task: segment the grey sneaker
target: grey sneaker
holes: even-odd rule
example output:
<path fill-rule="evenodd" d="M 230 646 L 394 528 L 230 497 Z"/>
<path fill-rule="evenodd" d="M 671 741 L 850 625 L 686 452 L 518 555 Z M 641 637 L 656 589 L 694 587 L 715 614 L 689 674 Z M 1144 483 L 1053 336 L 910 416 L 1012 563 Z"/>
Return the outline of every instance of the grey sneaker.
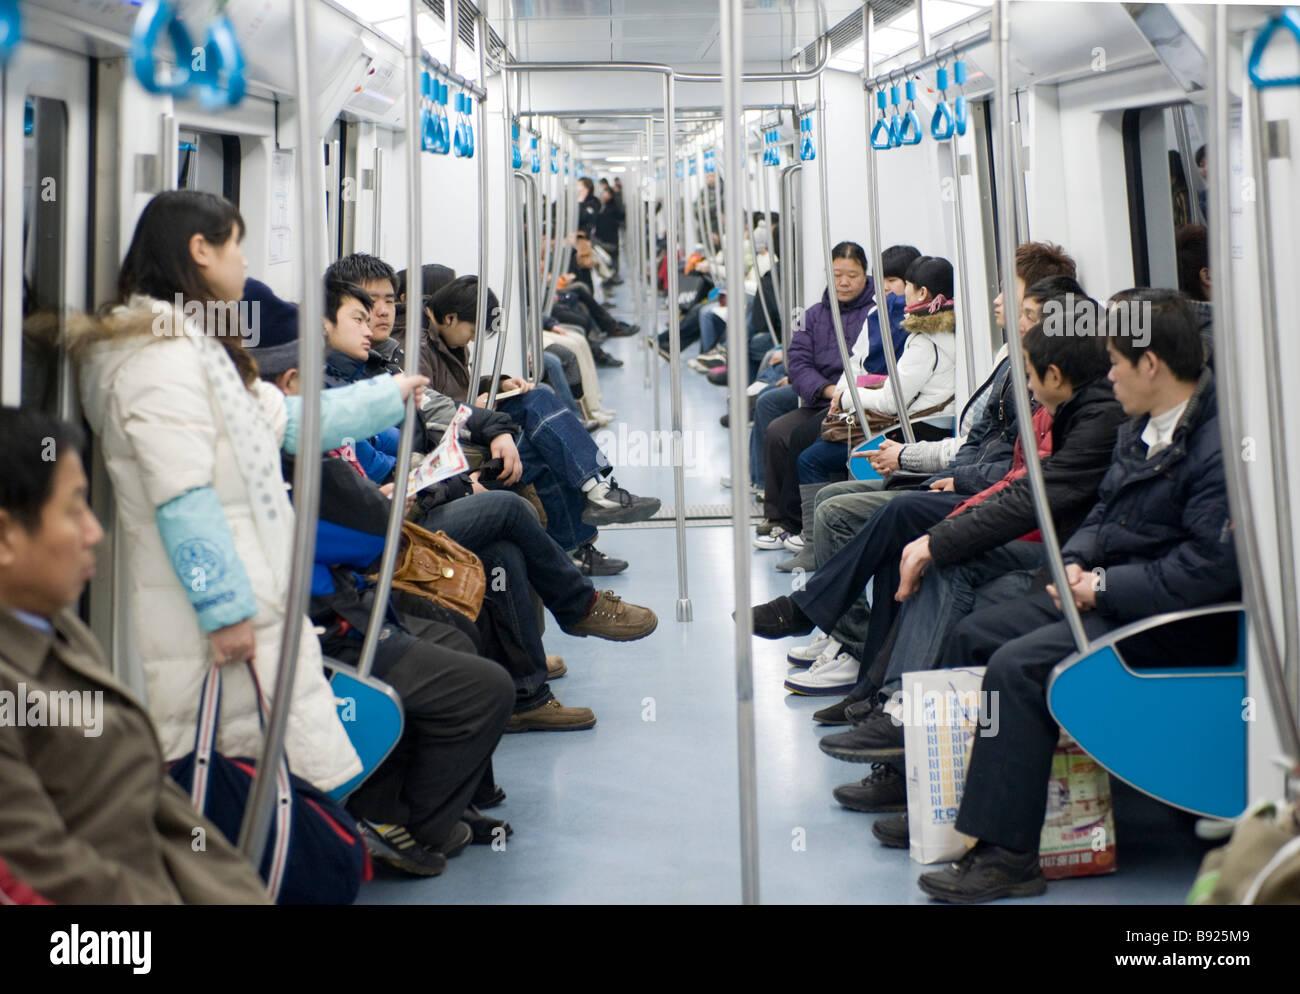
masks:
<path fill-rule="evenodd" d="M 446 869 L 446 858 L 440 853 L 430 850 L 416 841 L 403 826 L 376 823 L 361 819 L 358 826 L 367 849 L 376 860 L 410 875 L 419 876 L 438 876 Z"/>

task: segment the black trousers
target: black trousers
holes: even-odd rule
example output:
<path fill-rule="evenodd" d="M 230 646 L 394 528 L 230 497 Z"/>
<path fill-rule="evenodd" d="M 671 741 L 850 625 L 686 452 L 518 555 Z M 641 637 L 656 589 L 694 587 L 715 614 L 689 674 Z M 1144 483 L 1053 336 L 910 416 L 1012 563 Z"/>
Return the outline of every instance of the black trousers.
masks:
<path fill-rule="evenodd" d="M 942 666 L 987 666 L 982 690 L 997 694 L 998 726 L 996 735 L 975 737 L 956 827 L 959 831 L 1012 850 L 1037 851 L 1046 808 L 1046 787 L 1060 729 L 1048 711 L 1044 690 L 1053 667 L 1076 650 L 1067 623 L 1045 590 L 972 613 L 954 628 L 944 648 Z M 1123 641 L 1119 647 L 1127 663 L 1144 667 L 1196 664 L 1219 665 L 1236 656 L 1237 616 L 1219 615 L 1164 627 Z M 1085 632 L 1091 640 L 1119 627 L 1121 623 L 1092 611 L 1081 615 Z"/>
<path fill-rule="evenodd" d="M 948 492 L 919 491 L 902 494 L 885 504 L 854 537 L 814 573 L 804 589 L 792 595 L 794 602 L 823 632 L 832 633 L 840 619 L 863 593 L 868 581 L 873 581 L 870 621 L 860 664 L 859 681 L 852 694 L 855 700 L 863 700 L 880 685 L 871 681 L 872 666 L 885 643 L 900 606 L 894 599 L 900 576 L 899 563 L 903 547 L 946 517 L 964 498 L 960 495 Z"/>
<path fill-rule="evenodd" d="M 768 426 L 764 443 L 765 476 L 764 481 L 765 496 L 764 509 L 766 517 L 781 524 L 788 531 L 797 535 L 802 529 L 802 518 L 797 461 L 802 451 L 820 437 L 821 425 L 829 409 L 829 405 L 820 407 L 799 407 L 773 420 Z"/>
<path fill-rule="evenodd" d="M 423 620 L 402 616 L 407 633 L 394 631 L 379 643 L 375 664 L 384 656 L 384 679 L 403 701 L 406 725 L 401 741 L 382 765 L 348 798 L 347 807 L 354 816 L 372 821 L 404 825 L 416 840 L 433 846 L 443 843 L 470 803 L 481 781 L 490 776 L 490 759 L 511 714 L 516 690 L 508 673 L 495 663 L 466 651 L 470 639 L 460 635 L 445 636 L 440 644 L 420 637 Z M 354 652 L 336 647 L 329 654 L 346 662 L 355 662 L 361 646 L 358 641 Z M 460 640 L 462 648 L 452 648 Z"/>

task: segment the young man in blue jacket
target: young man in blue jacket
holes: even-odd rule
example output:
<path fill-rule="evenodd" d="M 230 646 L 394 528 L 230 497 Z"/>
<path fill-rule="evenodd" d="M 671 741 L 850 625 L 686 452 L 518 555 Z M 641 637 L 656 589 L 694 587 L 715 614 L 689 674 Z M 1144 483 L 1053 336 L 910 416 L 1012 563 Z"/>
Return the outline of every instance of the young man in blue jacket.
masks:
<path fill-rule="evenodd" d="M 980 841 L 966 855 L 943 870 L 922 875 L 918 883 L 931 898 L 962 903 L 1041 893 L 1046 887 L 1037 856 L 1051 763 L 1059 731 L 1046 705 L 1045 686 L 1052 669 L 1076 649 L 1060 607 L 1062 594 L 1074 598 L 1089 639 L 1156 613 L 1178 611 L 1236 599 L 1239 589 L 1212 372 L 1203 365 L 1204 354 L 1194 311 L 1178 293 L 1168 290 L 1136 290 L 1123 306 L 1151 307 L 1147 336 L 1131 336 L 1119 322 L 1110 327 L 1109 350 L 1114 394 L 1132 420 L 1121 427 L 1111 467 L 1100 485 L 1098 503 L 1063 548 L 1070 590 L 1061 593 L 1050 584 L 1044 592 L 971 614 L 955 628 L 944 650 L 944 666 L 988 665 L 982 690 L 998 695 L 1001 730 L 995 737 L 976 737 L 956 828 Z M 1156 631 L 1128 651 L 1146 662 L 1204 658 L 1206 651 L 1231 651 L 1235 619 L 1208 621 Z"/>

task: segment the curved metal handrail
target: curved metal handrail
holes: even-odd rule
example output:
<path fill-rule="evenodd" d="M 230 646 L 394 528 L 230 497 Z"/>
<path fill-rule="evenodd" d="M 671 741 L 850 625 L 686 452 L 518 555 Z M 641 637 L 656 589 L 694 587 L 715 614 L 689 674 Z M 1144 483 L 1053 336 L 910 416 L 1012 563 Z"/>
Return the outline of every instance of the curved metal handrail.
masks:
<path fill-rule="evenodd" d="M 869 211 L 868 231 L 874 296 L 882 350 L 885 357 L 889 382 L 906 443 L 910 444 L 916 441 L 897 369 L 897 358 L 894 351 L 892 322 L 889 317 L 888 294 L 884 286 L 884 272 L 879 220 L 878 176 L 875 149 L 869 139 L 866 144 L 866 183 Z M 864 73 L 870 64 L 872 43 L 874 38 L 874 12 L 868 2 L 863 5 Z M 871 437 L 857 391 L 856 378 L 846 358 L 845 363 L 846 379 L 853 396 L 858 419 L 865 439 Z M 823 229 L 827 228 L 827 192 L 822 189 Z M 828 279 L 832 273 L 828 234 L 824 234 L 826 245 Z M 821 132 L 826 133 L 824 109 L 819 106 L 819 123 Z M 867 120 L 871 119 L 871 102 L 868 95 L 865 101 Z M 869 318 L 864 324 L 862 334 L 869 334 Z M 838 310 L 835 311 L 838 332 Z M 819 105 L 825 102 L 819 98 Z M 824 178 L 824 164 L 821 168 Z"/>
<path fill-rule="evenodd" d="M 303 333 L 298 337 L 299 371 L 302 400 L 298 453 L 295 461 L 293 553 L 273 703 L 263 742 L 263 748 L 248 794 L 236 843 L 255 868 L 261 866 L 272 814 L 272 793 L 281 759 L 295 680 L 304 618 L 308 605 L 318 516 L 321 463 L 321 395 L 324 371 L 322 336 Z M 298 114 L 298 176 L 303 233 L 310 229 L 325 198 L 319 162 L 319 141 L 312 129 L 314 117 L 310 112 Z M 321 272 L 319 238 L 306 237 L 301 273 L 300 329 L 321 328 L 322 294 L 317 274 Z M 293 0 L 293 31 L 296 86 L 300 108 L 309 108 L 313 91 L 308 44 L 312 11 L 306 0 Z"/>
<path fill-rule="evenodd" d="M 1219 274 L 1215 281 L 1215 302 L 1212 313 L 1219 419 L 1227 491 L 1235 546 L 1247 611 L 1262 659 L 1262 669 L 1270 692 L 1279 739 L 1289 755 L 1294 772 L 1300 761 L 1300 737 L 1271 620 L 1259 544 L 1244 462 L 1233 457 L 1244 435 L 1240 385 L 1234 339 L 1230 328 L 1233 312 L 1232 256 L 1229 231 L 1231 166 L 1229 151 L 1229 92 L 1227 9 L 1221 5 L 1214 9 L 1211 23 L 1209 153 L 1212 157 L 1209 187 L 1210 224 L 1209 229 L 1212 271 Z"/>

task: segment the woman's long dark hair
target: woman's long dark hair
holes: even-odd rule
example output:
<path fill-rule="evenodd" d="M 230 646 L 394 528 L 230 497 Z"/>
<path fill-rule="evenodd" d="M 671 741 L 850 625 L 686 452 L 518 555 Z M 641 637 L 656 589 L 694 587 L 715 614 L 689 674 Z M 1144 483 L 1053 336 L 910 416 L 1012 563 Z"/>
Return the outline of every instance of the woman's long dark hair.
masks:
<path fill-rule="evenodd" d="M 224 198 L 201 191 L 179 190 L 160 193 L 146 206 L 138 222 L 118 278 L 119 302 L 124 302 L 133 294 L 142 294 L 171 303 L 179 293 L 185 302 L 209 303 L 213 298 L 190 252 L 189 242 L 198 233 L 215 246 L 225 245 L 232 236 L 241 237 L 247 229 L 239 210 Z M 257 378 L 256 364 L 234 335 L 217 335 L 218 339 L 227 350 L 246 384 L 252 384 Z"/>

